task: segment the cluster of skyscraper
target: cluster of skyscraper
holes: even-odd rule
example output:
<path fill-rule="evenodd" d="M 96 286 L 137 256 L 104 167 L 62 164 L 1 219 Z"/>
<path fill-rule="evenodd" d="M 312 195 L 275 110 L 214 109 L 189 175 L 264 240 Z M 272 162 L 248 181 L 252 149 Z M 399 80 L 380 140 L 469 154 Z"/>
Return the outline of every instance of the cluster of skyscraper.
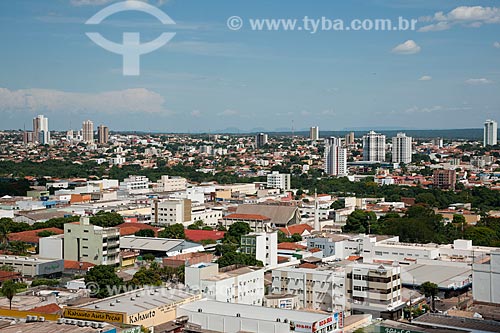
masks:
<path fill-rule="evenodd" d="M 344 139 L 333 137 L 326 138 L 324 141 L 325 146 L 324 159 L 325 173 L 334 176 L 342 176 L 347 175 L 347 148 L 355 144 L 354 132 L 349 132 Z M 386 162 L 386 136 L 382 134 L 371 131 L 362 137 L 363 149 L 363 160 L 367 162 Z M 412 138 L 403 133 L 398 133 L 392 140 L 392 163 L 411 163 L 412 157 Z M 310 128 L 310 141 L 319 141 L 319 127 L 315 126 Z"/>
<path fill-rule="evenodd" d="M 48 118 L 42 115 L 39 115 L 33 119 L 33 131 L 25 131 L 23 135 L 23 142 L 26 144 L 31 143 L 44 145 L 45 144 L 50 144 L 50 133 L 48 123 Z M 67 131 L 66 138 L 71 141 L 79 141 L 87 143 L 94 143 L 94 126 L 93 121 L 87 120 L 83 122 L 81 131 L 76 131 L 71 130 Z M 99 125 L 97 133 L 97 142 L 100 144 L 104 144 L 108 143 L 109 137 L 109 128 L 103 125 Z"/>

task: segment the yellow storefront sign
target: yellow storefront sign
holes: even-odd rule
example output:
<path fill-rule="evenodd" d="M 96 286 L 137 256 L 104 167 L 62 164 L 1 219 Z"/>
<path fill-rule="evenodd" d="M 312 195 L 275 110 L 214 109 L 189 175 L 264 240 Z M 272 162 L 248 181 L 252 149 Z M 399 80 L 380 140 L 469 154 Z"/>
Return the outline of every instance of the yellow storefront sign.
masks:
<path fill-rule="evenodd" d="M 65 308 L 63 313 L 63 317 L 68 318 L 85 320 L 94 321 L 101 321 L 112 322 L 123 323 L 125 318 L 125 314 L 120 312 L 98 311 L 92 310 L 88 310 L 76 308 Z"/>

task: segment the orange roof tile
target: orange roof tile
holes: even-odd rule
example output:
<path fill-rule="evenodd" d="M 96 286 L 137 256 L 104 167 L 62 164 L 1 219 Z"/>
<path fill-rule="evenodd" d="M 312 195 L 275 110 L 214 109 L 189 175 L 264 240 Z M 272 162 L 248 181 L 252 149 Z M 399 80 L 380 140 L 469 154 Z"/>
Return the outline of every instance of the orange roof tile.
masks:
<path fill-rule="evenodd" d="M 64 269 L 80 270 L 80 263 L 79 261 L 65 260 L 64 263 Z M 82 265 L 81 270 L 87 270 L 94 266 L 95 266 L 95 264 L 87 262 L 82 262 Z"/>
<path fill-rule="evenodd" d="M 296 243 L 284 242 L 278 244 L 278 249 L 289 250 L 303 250 L 307 247 Z"/>
<path fill-rule="evenodd" d="M 297 225 L 293 225 L 286 227 L 280 228 L 279 230 L 286 234 L 288 236 L 290 236 L 296 233 L 300 235 L 302 235 L 304 232 L 305 231 L 311 232 L 313 229 L 310 225 L 306 224 L 295 224 Z"/>
<path fill-rule="evenodd" d="M 42 229 L 25 231 L 14 233 L 9 234 L 8 239 L 9 237 L 9 241 L 20 241 L 28 243 L 32 243 L 34 244 L 39 242 L 40 236 L 37 234 L 43 231 L 49 231 L 54 233 L 55 234 L 59 235 L 64 233 L 64 231 L 60 229 L 56 228 L 44 228 Z"/>
<path fill-rule="evenodd" d="M 36 307 L 29 310 L 31 311 L 41 313 L 52 314 L 56 313 L 61 312 L 62 309 L 56 304 L 54 303 L 52 303 L 47 305 Z"/>

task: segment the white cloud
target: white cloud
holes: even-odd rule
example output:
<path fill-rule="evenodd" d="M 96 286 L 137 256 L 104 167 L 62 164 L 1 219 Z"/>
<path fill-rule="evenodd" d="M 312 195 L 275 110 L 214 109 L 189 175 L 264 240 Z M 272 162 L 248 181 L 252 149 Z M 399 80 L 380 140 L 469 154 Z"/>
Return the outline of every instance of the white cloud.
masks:
<path fill-rule="evenodd" d="M 485 24 L 500 24 L 500 8 L 496 7 L 468 6 L 460 6 L 447 13 L 440 11 L 431 16 L 420 18 L 420 21 L 425 22 L 434 22 L 419 29 L 420 32 L 439 31 L 448 29 L 455 25 L 461 25 L 466 27 L 477 28 Z"/>
<path fill-rule="evenodd" d="M 482 85 L 491 84 L 494 82 L 490 80 L 485 78 L 471 78 L 465 81 L 465 83 L 472 85 Z"/>
<path fill-rule="evenodd" d="M 219 116 L 235 116 L 239 114 L 239 112 L 235 110 L 229 109 L 227 109 L 217 114 Z"/>
<path fill-rule="evenodd" d="M 424 75 L 417 80 L 422 81 L 428 81 L 432 80 L 432 77 L 428 75 Z"/>
<path fill-rule="evenodd" d="M 191 112 L 191 116 L 194 117 L 199 117 L 201 116 L 201 112 L 198 110 L 194 110 Z"/>
<path fill-rule="evenodd" d="M 498 48 L 500 48 L 500 42 L 498 41 L 497 41 L 493 43 L 493 47 Z"/>
<path fill-rule="evenodd" d="M 407 55 L 411 54 L 415 54 L 421 51 L 421 46 L 417 45 L 415 41 L 411 40 L 408 40 L 403 43 L 398 45 L 392 49 L 392 52 L 398 54 Z"/>
<path fill-rule="evenodd" d="M 4 88 L 0 88 L 0 112 L 10 111 L 11 112 L 51 112 L 60 113 L 83 112 L 100 112 L 108 114 L 153 113 L 170 113 L 164 106 L 165 100 L 160 94 L 143 88 L 130 89 L 97 93 L 80 93 L 66 92 L 58 90 L 40 89 L 35 89 L 11 90 Z"/>
<path fill-rule="evenodd" d="M 410 113 L 408 114 L 415 113 L 432 113 L 434 112 L 443 110 L 443 107 L 438 105 L 435 106 L 427 107 L 420 108 L 422 107 L 413 106 L 405 110 L 404 113 Z"/>

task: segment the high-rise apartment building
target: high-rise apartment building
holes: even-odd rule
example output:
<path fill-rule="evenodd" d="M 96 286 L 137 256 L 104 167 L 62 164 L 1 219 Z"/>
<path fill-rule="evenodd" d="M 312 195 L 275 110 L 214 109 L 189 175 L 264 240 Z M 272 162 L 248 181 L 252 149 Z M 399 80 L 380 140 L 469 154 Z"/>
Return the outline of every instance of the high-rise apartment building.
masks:
<path fill-rule="evenodd" d="M 449 189 L 453 190 L 455 189 L 456 179 L 456 170 L 440 169 L 436 170 L 434 170 L 433 175 L 433 186 L 437 188 L 444 189 Z"/>
<path fill-rule="evenodd" d="M 259 148 L 263 147 L 264 146 L 268 143 L 268 134 L 263 133 L 259 133 L 261 134 L 256 135 L 255 142 L 256 147 Z"/>
<path fill-rule="evenodd" d="M 345 145 L 347 146 L 351 146 L 355 144 L 355 136 L 354 132 L 351 132 L 345 135 Z"/>
<path fill-rule="evenodd" d="M 310 140 L 314 141 L 318 141 L 319 139 L 319 127 L 317 126 L 315 126 L 310 128 Z"/>
<path fill-rule="evenodd" d="M 483 142 L 484 146 L 492 145 L 496 145 L 498 141 L 497 140 L 497 133 L 498 129 L 497 126 L 497 122 L 493 120 L 487 120 L 484 124 L 484 140 Z"/>
<path fill-rule="evenodd" d="M 347 149 L 341 146 L 341 140 L 337 138 L 332 137 L 325 140 L 324 162 L 325 168 L 325 173 L 329 175 L 338 176 L 342 176 L 347 175 Z"/>
<path fill-rule="evenodd" d="M 92 121 L 88 120 L 87 120 L 83 122 L 82 129 L 82 141 L 86 143 L 93 143 L 94 141 L 94 125 Z"/>
<path fill-rule="evenodd" d="M 392 139 L 392 163 L 403 163 L 407 164 L 411 163 L 412 157 L 412 138 L 405 135 L 405 133 L 399 133 L 394 137 Z"/>
<path fill-rule="evenodd" d="M 33 142 L 37 142 L 41 144 L 48 144 L 50 140 L 50 134 L 48 126 L 48 118 L 47 118 L 42 115 L 39 115 L 33 119 L 33 133 L 32 138 Z"/>
<path fill-rule="evenodd" d="M 99 126 L 98 127 L 98 143 L 101 144 L 106 144 L 108 143 L 109 135 L 109 129 L 107 126 L 101 125 Z"/>
<path fill-rule="evenodd" d="M 371 131 L 363 137 L 363 160 L 371 162 L 385 162 L 385 147 L 386 139 L 385 135 L 380 134 L 373 131 Z"/>

